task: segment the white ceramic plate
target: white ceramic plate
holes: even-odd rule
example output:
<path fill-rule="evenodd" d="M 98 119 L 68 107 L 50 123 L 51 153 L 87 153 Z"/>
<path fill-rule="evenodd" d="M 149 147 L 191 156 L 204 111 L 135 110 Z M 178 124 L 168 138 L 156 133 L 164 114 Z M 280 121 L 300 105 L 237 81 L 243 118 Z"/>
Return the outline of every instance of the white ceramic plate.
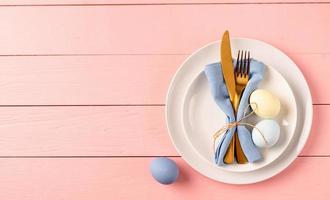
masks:
<path fill-rule="evenodd" d="M 267 68 L 265 79 L 260 86 L 268 89 L 280 97 L 282 105 L 284 103 L 284 111 L 280 117 L 285 120 L 280 122 L 284 131 L 283 136 L 278 146 L 266 154 L 265 159 L 257 164 L 239 165 L 234 165 L 226 167 L 219 167 L 212 162 L 213 155 L 210 143 L 212 140 L 211 134 L 220 126 L 215 123 L 223 123 L 221 111 L 214 104 L 210 96 L 206 80 L 202 73 L 205 65 L 219 60 L 219 42 L 211 43 L 200 49 L 190 56 L 182 65 L 175 75 L 168 91 L 166 103 L 166 116 L 167 124 L 172 141 L 177 150 L 188 163 L 197 171 L 210 178 L 223 182 L 237 184 L 243 184 L 259 182 L 275 175 L 284 169 L 298 156 L 308 137 L 310 131 L 312 119 L 312 104 L 310 92 L 307 84 L 302 74 L 292 60 L 279 50 L 265 43 L 255 40 L 249 39 L 237 38 L 231 40 L 232 51 L 237 53 L 238 49 L 250 50 L 254 58 L 263 62 L 268 66 L 273 66 Z M 195 128 L 203 132 L 203 136 L 198 135 L 196 131 L 191 131 Z M 209 112 L 201 110 L 203 108 L 214 108 Z M 213 117 L 205 119 L 206 113 Z M 196 117 L 196 114 L 200 114 L 205 117 Z M 274 83 L 282 85 L 277 88 Z"/>
<path fill-rule="evenodd" d="M 200 71 L 196 78 L 193 78 L 193 82 L 189 84 L 188 89 L 185 93 L 184 98 L 182 122 L 184 127 L 186 138 L 191 144 L 201 157 L 212 163 L 214 162 L 213 139 L 213 134 L 219 129 L 225 125 L 225 121 L 226 115 L 218 108 L 211 95 L 206 77 L 203 71 Z M 270 91 L 281 100 L 281 111 L 277 117 L 277 120 L 281 128 L 281 133 L 280 138 L 276 145 L 269 149 L 260 149 L 263 155 L 263 159 L 261 161 L 251 164 L 232 164 L 219 167 L 232 171 L 250 171 L 258 169 L 269 164 L 278 158 L 284 151 L 293 137 L 295 131 L 297 115 L 296 104 L 295 98 L 287 82 L 276 70 L 271 67 L 266 67 L 264 79 L 258 87 Z M 251 116 L 246 121 L 254 125 L 263 119 Z M 187 76 L 195 76 L 192 74 L 187 72 Z"/>

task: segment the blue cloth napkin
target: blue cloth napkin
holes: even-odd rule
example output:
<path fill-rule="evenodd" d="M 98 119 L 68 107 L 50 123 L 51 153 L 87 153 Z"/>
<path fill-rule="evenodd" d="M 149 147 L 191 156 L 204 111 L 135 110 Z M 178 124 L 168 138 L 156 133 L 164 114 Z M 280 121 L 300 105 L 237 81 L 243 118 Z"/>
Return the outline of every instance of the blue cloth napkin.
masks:
<path fill-rule="evenodd" d="M 227 123 L 236 121 L 234 111 L 231 103 L 229 97 L 228 91 L 223 77 L 221 65 L 220 63 L 207 64 L 204 71 L 208 80 L 211 92 L 212 95 L 216 103 L 227 116 Z M 258 84 L 263 78 L 265 65 L 261 62 L 252 59 L 250 66 L 250 79 L 242 95 L 237 114 L 237 120 L 239 120 L 243 117 L 244 113 L 248 106 L 249 102 L 249 97 L 252 92 L 256 89 Z M 243 151 L 248 161 L 251 163 L 255 162 L 261 159 L 262 157 L 256 146 L 253 143 L 250 131 L 243 125 L 237 126 L 237 133 Z M 224 158 L 232 138 L 236 130 L 236 128 L 231 128 L 233 129 L 228 130 L 220 140 L 215 152 L 215 161 L 217 165 L 225 165 Z"/>

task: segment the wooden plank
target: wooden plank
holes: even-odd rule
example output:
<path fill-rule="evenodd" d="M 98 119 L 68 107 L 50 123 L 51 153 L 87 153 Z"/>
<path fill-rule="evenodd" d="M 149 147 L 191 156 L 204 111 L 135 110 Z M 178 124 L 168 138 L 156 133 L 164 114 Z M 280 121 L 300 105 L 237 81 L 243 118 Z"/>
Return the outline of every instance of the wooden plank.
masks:
<path fill-rule="evenodd" d="M 315 199 L 324 200 L 328 199 L 330 192 L 328 184 L 330 177 L 329 169 L 330 165 L 330 158 L 298 158 L 290 167 L 280 174 L 269 180 L 256 184 L 239 186 L 235 186 L 216 182 L 200 175 L 179 158 L 174 160 L 178 163 L 181 171 L 181 175 L 178 181 L 174 184 L 166 186 L 159 184 L 153 180 L 149 173 L 149 166 L 151 158 L 113 158 L 109 159 L 0 159 L 1 164 L 0 195 L 0 199 L 24 200 L 46 199 L 50 200 L 65 199 L 86 200 L 95 199 L 101 200 L 116 199 L 169 199 L 176 200 L 189 199 L 194 200 L 206 198 L 212 200 L 236 198 L 251 200 L 255 200 L 257 195 L 258 199 L 267 199 L 271 200 L 284 199 Z"/>
<path fill-rule="evenodd" d="M 316 156 L 323 155 L 330 155 L 330 148 L 328 144 L 327 144 L 330 138 L 330 135 L 329 135 L 327 130 L 329 126 L 330 112 L 330 105 L 319 105 L 313 107 L 314 111 L 313 116 L 313 122 L 310 136 L 301 154 L 302 155 L 307 155 L 311 156 L 316 155 Z M 329 139 L 326 138 L 329 137 Z"/>
<path fill-rule="evenodd" d="M 204 4 L 213 3 L 218 4 L 216 3 L 222 4 L 222 3 L 226 4 L 235 3 L 319 3 L 330 2 L 327 0 L 230 0 L 209 0 L 205 1 L 199 0 L 46 0 L 48 1 L 42 0 L 0 0 L 0 5 L 80 5 L 84 4 L 91 5 L 119 5 L 142 4 L 140 5 L 147 4 Z"/>
<path fill-rule="evenodd" d="M 0 93 L 5 95 L 0 95 L 0 105 L 55 105 L 60 104 L 64 105 L 83 104 L 164 104 L 166 91 L 172 75 L 186 56 L 87 56 L 33 57 L 0 57 Z"/>
<path fill-rule="evenodd" d="M 164 104 L 166 94 L 170 80 L 173 75 L 183 61 L 189 55 L 114 55 L 110 56 L 30 56 L 8 57 L 0 57 L 0 95 L 0 105 L 62 105 L 91 104 L 95 105 L 110 104 Z M 328 76 L 330 69 L 327 64 L 330 63 L 330 54 L 289 54 L 299 66 L 309 83 L 312 93 L 314 103 L 330 103 L 330 93 L 326 92 L 330 83 Z M 138 70 L 138 72 L 131 73 L 132 70 Z"/>
<path fill-rule="evenodd" d="M 225 29 L 229 29 L 233 36 L 256 38 L 265 41 L 291 53 L 330 53 L 329 27 L 330 21 L 330 4 L 257 4 L 253 5 L 197 5 L 137 6 L 52 6 L 40 7 L 28 6 L 0 7 L 0 55 L 37 54 L 187 54 L 211 41 L 217 40 Z M 247 21 L 250 23 L 242 23 L 242 19 Z"/>
<path fill-rule="evenodd" d="M 130 156 L 153 155 L 177 155 L 170 141 L 165 125 L 163 107 L 118 107 L 113 107 L 12 107 L 2 107 L 0 118 L 0 155 L 5 156 L 111 156 Z"/>
<path fill-rule="evenodd" d="M 324 88 L 324 84 L 330 83 L 330 79 L 326 78 L 330 72 L 330 70 L 326 63 L 330 62 L 330 54 L 312 54 L 306 55 L 291 54 L 289 55 L 293 60 L 296 64 L 297 64 L 304 75 L 307 81 L 312 94 L 312 97 L 313 103 L 318 104 L 328 104 L 328 103 L 330 99 L 330 92 L 325 92 L 323 91 L 328 91 Z"/>
<path fill-rule="evenodd" d="M 131 107 L 122 106 L 108 107 L 92 107 L 1 107 L 0 124 L 0 156 L 129 156 L 178 155 L 170 141 L 165 124 L 164 113 L 164 107 L 137 106 Z M 330 156 L 330 149 L 327 143 L 330 139 L 330 135 L 327 134 L 328 122 L 330 118 L 330 106 L 314 106 L 314 122 L 311 135 L 306 147 L 301 155 L 306 156 L 312 156 L 316 155 L 326 156 Z"/>

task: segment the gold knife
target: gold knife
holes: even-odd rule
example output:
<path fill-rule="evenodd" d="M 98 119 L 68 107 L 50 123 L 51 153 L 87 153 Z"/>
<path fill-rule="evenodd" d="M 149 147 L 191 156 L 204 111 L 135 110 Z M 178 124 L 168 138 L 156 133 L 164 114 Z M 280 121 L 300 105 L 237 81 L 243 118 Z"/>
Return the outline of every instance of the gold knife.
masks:
<path fill-rule="evenodd" d="M 230 42 L 229 33 L 227 30 L 223 35 L 221 45 L 221 58 L 222 70 L 223 74 L 229 94 L 230 100 L 232 103 L 232 105 L 236 95 L 236 86 L 234 72 L 234 68 L 232 59 Z"/>
<path fill-rule="evenodd" d="M 223 76 L 226 83 L 226 85 L 233 108 L 234 106 L 234 102 L 237 95 L 236 90 L 236 86 L 234 72 L 234 68 L 232 59 L 230 41 L 229 33 L 230 32 L 226 31 L 225 32 L 222 39 L 221 46 L 221 59 Z M 240 163 L 245 163 L 246 159 L 244 154 L 241 148 L 238 138 L 234 132 L 234 135 L 229 146 L 225 156 L 224 161 L 225 163 L 229 164 L 234 162 L 235 154 L 235 149 L 239 152 L 236 152 L 237 158 L 237 162 Z M 239 145 L 236 148 L 235 145 Z"/>

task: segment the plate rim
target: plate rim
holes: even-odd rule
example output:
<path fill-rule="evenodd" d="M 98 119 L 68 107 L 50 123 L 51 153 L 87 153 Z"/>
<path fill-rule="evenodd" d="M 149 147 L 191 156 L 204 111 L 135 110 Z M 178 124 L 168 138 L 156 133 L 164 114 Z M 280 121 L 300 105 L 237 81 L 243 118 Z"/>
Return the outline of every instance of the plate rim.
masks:
<path fill-rule="evenodd" d="M 302 105 L 304 112 L 304 118 L 300 120 L 302 121 L 300 134 L 295 138 L 297 141 L 293 146 L 292 141 L 288 148 L 294 148 L 296 151 L 288 152 L 282 158 L 281 163 L 275 163 L 278 165 L 276 170 L 273 169 L 271 173 L 269 173 L 261 178 L 256 178 L 255 180 L 235 181 L 221 180 L 218 178 L 213 177 L 206 174 L 201 170 L 201 171 L 182 155 L 182 153 L 174 142 L 172 135 L 170 131 L 169 120 L 169 108 L 168 103 L 173 89 L 173 85 L 177 76 L 182 70 L 185 63 L 191 59 L 196 53 L 209 46 L 213 44 L 221 42 L 221 40 L 217 40 L 206 44 L 196 50 L 187 57 L 181 64 L 172 77 L 167 91 L 166 97 L 165 112 L 164 111 L 166 125 L 171 142 L 175 148 L 178 153 L 185 162 L 196 171 L 206 177 L 214 180 L 220 182 L 231 184 L 250 184 L 259 182 L 264 181 L 280 173 L 285 169 L 298 157 L 306 143 L 309 136 L 310 136 L 313 119 L 313 109 L 312 98 L 310 88 L 306 79 L 304 75 L 298 66 L 289 56 L 279 49 L 267 43 L 260 40 L 250 38 L 240 37 L 232 37 L 231 40 L 247 40 L 255 43 L 259 43 L 269 48 L 274 50 L 286 58 L 287 62 L 291 62 L 295 67 L 302 79 L 305 90 L 308 96 L 306 99 L 306 103 Z M 243 172 L 229 172 L 232 173 L 245 173 Z M 258 172 L 257 169 L 254 173 Z"/>

